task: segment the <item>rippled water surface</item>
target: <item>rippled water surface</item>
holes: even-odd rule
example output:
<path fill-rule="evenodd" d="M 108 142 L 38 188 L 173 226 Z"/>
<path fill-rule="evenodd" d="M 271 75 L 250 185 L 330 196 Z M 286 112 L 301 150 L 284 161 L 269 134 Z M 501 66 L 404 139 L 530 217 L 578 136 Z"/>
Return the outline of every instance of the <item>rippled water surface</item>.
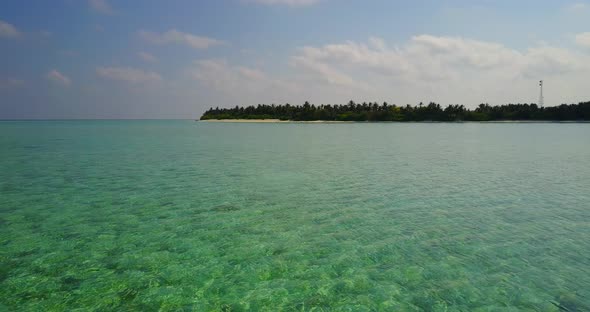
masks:
<path fill-rule="evenodd" d="M 0 310 L 43 311 L 55 310 L 236 311 L 590 311 L 590 124 L 368 124 L 245 124 L 178 121 L 53 121 L 49 122 L 0 122 Z"/>

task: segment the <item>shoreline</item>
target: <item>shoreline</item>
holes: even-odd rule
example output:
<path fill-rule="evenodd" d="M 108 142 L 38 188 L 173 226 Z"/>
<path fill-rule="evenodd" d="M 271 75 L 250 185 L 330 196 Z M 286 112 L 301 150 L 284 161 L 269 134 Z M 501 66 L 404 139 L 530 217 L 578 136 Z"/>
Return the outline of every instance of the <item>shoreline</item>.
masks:
<path fill-rule="evenodd" d="M 209 119 L 207 120 L 198 120 L 196 121 L 203 122 L 217 122 L 236 123 L 273 123 L 290 122 L 288 121 L 284 121 L 277 119 Z"/>
<path fill-rule="evenodd" d="M 206 122 L 229 123 L 353 123 L 356 121 L 337 121 L 325 120 L 303 121 L 283 120 L 277 119 L 211 119 L 207 120 L 195 120 L 201 122 Z"/>
<path fill-rule="evenodd" d="M 227 123 L 590 123 L 590 121 L 571 121 L 549 120 L 506 120 L 484 121 L 344 121 L 324 120 L 302 121 L 271 119 L 210 119 L 206 120 L 194 120 L 200 122 Z"/>

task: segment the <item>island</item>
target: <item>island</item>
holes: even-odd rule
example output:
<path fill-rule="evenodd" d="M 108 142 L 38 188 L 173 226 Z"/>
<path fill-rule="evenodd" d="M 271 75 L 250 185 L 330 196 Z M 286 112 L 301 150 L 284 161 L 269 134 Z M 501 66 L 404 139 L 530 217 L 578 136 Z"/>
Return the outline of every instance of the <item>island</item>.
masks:
<path fill-rule="evenodd" d="M 392 105 L 385 102 L 381 104 L 368 102 L 358 103 L 351 101 L 347 104 L 323 105 L 316 105 L 306 102 L 302 105 L 292 105 L 288 104 L 280 105 L 271 105 L 261 104 L 254 106 L 227 108 L 212 107 L 201 116 L 200 120 L 231 120 L 290 121 L 374 121 L 405 122 L 428 121 L 448 122 L 461 121 L 574 121 L 583 122 L 590 121 L 590 101 L 576 104 L 564 104 L 557 106 L 541 107 L 536 104 L 509 104 L 494 106 L 487 104 L 481 104 L 474 109 L 470 109 L 462 105 L 449 105 L 444 108 L 439 104 L 432 102 L 426 105 L 422 103 L 415 106 L 409 105 L 402 106 Z"/>

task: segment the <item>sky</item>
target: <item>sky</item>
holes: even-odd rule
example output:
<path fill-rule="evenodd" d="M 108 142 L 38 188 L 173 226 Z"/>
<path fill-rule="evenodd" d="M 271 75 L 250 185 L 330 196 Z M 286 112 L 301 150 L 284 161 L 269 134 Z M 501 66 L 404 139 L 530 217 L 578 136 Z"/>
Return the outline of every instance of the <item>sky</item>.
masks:
<path fill-rule="evenodd" d="M 459 104 L 474 108 L 477 104 L 536 103 L 539 97 L 539 80 L 545 80 L 545 106 L 590 101 L 590 2 L 533 0 L 425 0 L 407 1 L 385 0 L 101 0 L 2 0 L 0 4 L 0 119 L 184 118 L 197 119 L 208 107 L 228 107 L 263 104 L 301 104 L 306 100 L 316 104 L 386 101 L 391 104 L 402 105 L 434 101 L 443 105 Z"/>

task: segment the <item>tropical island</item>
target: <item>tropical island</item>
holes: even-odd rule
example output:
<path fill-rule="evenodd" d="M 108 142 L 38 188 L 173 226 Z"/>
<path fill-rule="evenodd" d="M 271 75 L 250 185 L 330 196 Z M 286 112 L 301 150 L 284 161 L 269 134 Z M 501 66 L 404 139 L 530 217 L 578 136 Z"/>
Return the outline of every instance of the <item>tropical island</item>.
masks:
<path fill-rule="evenodd" d="M 385 102 L 381 104 L 368 102 L 358 103 L 351 101 L 347 104 L 325 105 L 316 105 L 306 102 L 302 105 L 292 105 L 288 104 L 280 105 L 269 105 L 261 104 L 254 106 L 227 108 L 212 107 L 201 116 L 200 120 L 270 120 L 293 121 L 387 121 L 398 122 L 433 121 L 447 122 L 462 121 L 590 121 L 590 101 L 576 104 L 565 104 L 549 107 L 541 107 L 536 104 L 510 104 L 495 106 L 487 104 L 481 104 L 474 109 L 467 108 L 463 105 L 449 105 L 444 108 L 439 104 L 432 102 L 426 105 L 422 103 L 415 106 L 410 105 L 402 106 L 391 105 Z"/>

